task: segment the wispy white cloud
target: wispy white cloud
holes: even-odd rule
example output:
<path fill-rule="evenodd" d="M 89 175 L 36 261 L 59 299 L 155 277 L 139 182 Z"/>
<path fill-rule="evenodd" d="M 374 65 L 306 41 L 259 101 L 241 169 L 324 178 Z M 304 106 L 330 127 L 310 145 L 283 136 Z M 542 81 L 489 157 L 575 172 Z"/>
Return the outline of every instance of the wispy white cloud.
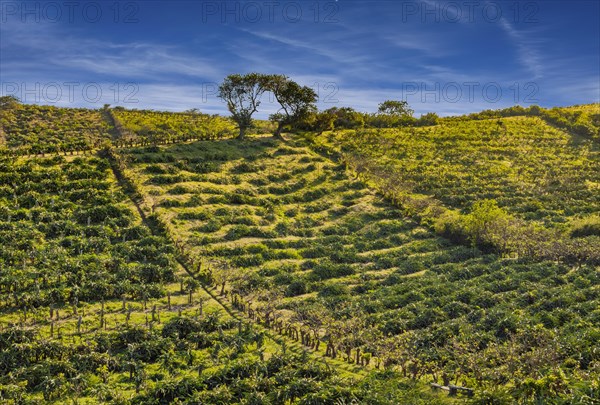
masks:
<path fill-rule="evenodd" d="M 56 67 L 61 68 L 65 72 L 78 71 L 79 75 L 88 73 L 91 81 L 97 74 L 115 76 L 138 80 L 163 79 L 165 75 L 182 75 L 209 80 L 219 80 L 222 76 L 221 69 L 211 59 L 191 55 L 176 46 L 141 42 L 125 42 L 119 43 L 87 38 L 83 36 L 70 34 L 60 30 L 60 27 L 48 23 L 32 24 L 12 23 L 1 26 L 2 39 L 0 43 L 3 48 L 18 47 L 23 55 L 34 54 L 44 59 L 44 67 L 38 65 L 38 69 Z M 20 67 L 32 62 L 22 61 L 15 62 L 2 61 L 3 75 L 19 74 Z"/>
<path fill-rule="evenodd" d="M 522 32 L 516 29 L 505 17 L 501 17 L 500 20 L 499 25 L 503 30 L 512 40 L 517 49 L 520 61 L 533 75 L 533 79 L 538 79 L 542 77 L 543 73 L 543 63 L 541 55 L 535 47 L 531 39 L 535 37 L 530 34 Z"/>
<path fill-rule="evenodd" d="M 247 34 L 263 40 L 274 42 L 301 50 L 310 54 L 316 55 L 338 63 L 341 61 L 345 63 L 363 63 L 369 61 L 369 57 L 362 52 L 360 52 L 358 47 L 341 47 L 341 41 L 336 40 L 336 36 L 329 36 L 326 41 L 320 40 L 316 38 L 305 37 L 307 40 L 301 40 L 296 38 L 292 38 L 292 35 L 278 34 L 262 31 L 239 29 Z"/>

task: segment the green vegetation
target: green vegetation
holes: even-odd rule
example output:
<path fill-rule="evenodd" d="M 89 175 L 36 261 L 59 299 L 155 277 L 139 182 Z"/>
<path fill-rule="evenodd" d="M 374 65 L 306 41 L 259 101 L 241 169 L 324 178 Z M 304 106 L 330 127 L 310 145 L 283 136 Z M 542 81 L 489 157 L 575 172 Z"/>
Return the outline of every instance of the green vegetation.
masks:
<path fill-rule="evenodd" d="M 343 107 L 316 113 L 298 88 L 281 78 L 292 91 L 279 101 L 294 107 L 266 123 L 249 118 L 241 139 L 232 139 L 242 128 L 228 119 L 192 111 L 177 113 L 115 109 L 94 111 L 20 105 L 16 100 L 0 99 L 1 134 L 7 156 L 0 158 L 0 400 L 9 404 L 58 403 L 162 404 L 173 403 L 313 404 L 363 403 L 367 404 L 512 403 L 592 404 L 600 400 L 600 288 L 597 105 L 544 110 L 516 108 L 442 119 L 431 113 L 415 119 L 405 102 L 386 101 L 377 114 L 365 114 Z M 472 388 L 473 397 L 462 393 L 455 397 L 428 387 L 431 382 Z M 302 135 L 276 136 L 285 128 L 305 130 Z M 88 151 L 91 156 L 62 156 L 68 151 Z M 277 135 L 248 137 L 261 129 Z M 272 82 L 261 83 L 264 91 L 276 91 Z"/>
<path fill-rule="evenodd" d="M 109 162 L 100 158 L 73 158 L 56 157 L 13 162 L 5 159 L 0 164 L 2 183 L 13 185 L 2 188 L 0 226 L 2 240 L 0 282 L 2 297 L 0 304 L 0 397 L 4 403 L 58 403 L 68 398 L 81 403 L 169 403 L 177 398 L 210 403 L 231 403 L 241 399 L 248 403 L 285 403 L 289 401 L 328 401 L 343 398 L 349 401 L 368 397 L 372 385 L 383 387 L 395 374 L 386 374 L 358 385 L 341 376 L 327 364 L 269 341 L 264 332 L 223 312 L 223 308 L 205 293 L 198 292 L 199 283 L 178 270 L 173 246 L 164 237 L 153 235 L 134 213 L 112 177 Z M 417 401 L 421 394 L 397 390 L 389 395 L 400 400 L 407 398 Z"/>
<path fill-rule="evenodd" d="M 153 111 L 133 110 L 127 110 L 119 108 L 110 110 L 111 117 L 119 135 L 115 142 L 116 146 L 130 146 L 140 144 L 147 144 L 151 145 L 180 142 L 191 140 L 199 140 L 218 139 L 230 136 L 234 130 L 233 124 L 227 119 L 217 116 L 213 116 L 193 111 L 182 113 L 170 113 Z"/>
<path fill-rule="evenodd" d="M 98 147 L 110 137 L 108 131 L 109 127 L 101 112 L 97 110 L 66 108 L 61 108 L 49 106 L 25 105 L 16 102 L 12 103 L 2 103 L 0 110 L 0 152 L 9 153 L 13 155 L 22 155 L 90 150 Z"/>
<path fill-rule="evenodd" d="M 368 370 L 378 367 L 398 371 L 408 380 L 461 384 L 475 388 L 479 398 L 506 398 L 507 403 L 523 398 L 559 397 L 566 401 L 594 391 L 598 359 L 592 348 L 598 336 L 598 272 L 593 265 L 572 266 L 548 261 L 504 259 L 468 246 L 455 245 L 406 218 L 402 210 L 390 207 L 360 181 L 349 179 L 342 167 L 314 153 L 297 141 L 281 144 L 266 137 L 250 142 L 227 141 L 181 145 L 156 150 L 136 149 L 129 156 L 135 177 L 145 195 L 151 196 L 156 211 L 198 265 L 198 276 L 217 289 L 229 292 L 233 305 L 250 316 L 257 316 L 263 325 L 286 336 L 296 336 L 306 346 L 330 358 L 338 358 Z M 506 214 L 492 202 L 482 202 L 466 217 L 468 230 L 478 237 L 484 236 L 487 223 Z M 538 362 L 533 365 L 522 359 L 532 356 Z M 213 161 L 209 170 L 200 162 Z M 513 353 L 515 362 L 508 364 L 509 353 Z"/>
<path fill-rule="evenodd" d="M 573 134 L 590 138 L 596 141 L 600 141 L 600 104 L 585 105 L 568 107 L 557 107 L 549 109 L 544 109 L 537 106 L 533 106 L 528 108 L 517 106 L 501 110 L 488 110 L 466 116 L 467 118 L 474 119 L 487 119 L 514 116 L 538 116 L 550 124 Z M 463 119 L 460 116 L 453 119 Z"/>
<path fill-rule="evenodd" d="M 103 366 L 114 370 L 115 361 L 83 339 L 99 338 L 103 329 L 116 329 L 116 323 L 128 324 L 138 304 L 146 308 L 148 303 L 166 295 L 165 286 L 174 280 L 175 268 L 171 249 L 161 238 L 153 236 L 132 213 L 126 198 L 117 188 L 107 161 L 99 158 L 76 158 L 68 160 L 62 157 L 16 161 L 5 159 L 0 162 L 1 189 L 0 236 L 2 243 L 0 254 L 0 290 L 2 294 L 0 305 L 2 328 L 0 343 L 2 358 L 0 366 L 0 395 L 3 400 L 25 398 L 51 400 L 69 394 L 75 397 L 94 388 L 94 374 Z M 110 300 L 122 302 L 117 312 Z"/>
<path fill-rule="evenodd" d="M 549 126 L 538 117 L 511 117 L 488 119 L 445 119 L 440 125 L 418 128 L 342 130 L 314 138 L 315 148 L 335 154 L 361 178 L 374 182 L 381 191 L 399 204 L 407 214 L 418 217 L 420 221 L 459 243 L 473 242 L 484 250 L 527 257 L 535 256 L 555 260 L 600 262 L 599 235 L 592 226 L 582 238 L 571 239 L 571 221 L 585 221 L 600 210 L 600 173 L 596 169 L 600 162 L 600 152 L 596 143 L 573 138 L 570 134 Z M 490 217 L 477 204 L 487 200 L 498 206 Z M 477 229 L 473 228 L 473 220 L 478 214 L 483 216 Z"/>
<path fill-rule="evenodd" d="M 238 139 L 244 139 L 246 132 L 254 126 L 253 114 L 257 112 L 261 102 L 261 96 L 266 92 L 271 92 L 280 107 L 276 112 L 270 115 L 269 119 L 277 125 L 273 135 L 283 141 L 281 133 L 285 127 L 296 127 L 301 124 L 317 111 L 316 104 L 318 96 L 312 88 L 305 86 L 301 86 L 284 75 L 270 75 L 255 73 L 249 73 L 244 75 L 236 74 L 227 76 L 219 87 L 219 97 L 226 103 L 232 119 L 238 126 L 239 132 Z"/>

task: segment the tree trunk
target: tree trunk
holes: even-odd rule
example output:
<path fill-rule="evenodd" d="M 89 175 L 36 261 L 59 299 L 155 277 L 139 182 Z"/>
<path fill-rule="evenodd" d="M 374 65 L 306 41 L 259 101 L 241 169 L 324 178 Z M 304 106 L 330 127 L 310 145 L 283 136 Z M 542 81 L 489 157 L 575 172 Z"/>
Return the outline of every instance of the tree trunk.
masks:
<path fill-rule="evenodd" d="M 237 139 L 242 140 L 246 137 L 245 136 L 246 128 L 244 127 L 240 127 L 239 130 L 239 134 L 237 138 Z"/>
<path fill-rule="evenodd" d="M 279 123 L 277 128 L 273 135 L 276 139 L 284 141 L 285 140 L 282 135 L 283 125 L 280 123 Z"/>

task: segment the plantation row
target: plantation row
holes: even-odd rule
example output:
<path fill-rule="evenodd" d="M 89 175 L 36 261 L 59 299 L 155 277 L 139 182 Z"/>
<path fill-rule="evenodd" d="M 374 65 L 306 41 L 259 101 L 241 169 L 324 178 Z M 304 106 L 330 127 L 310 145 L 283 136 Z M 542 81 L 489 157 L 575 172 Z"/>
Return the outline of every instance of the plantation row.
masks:
<path fill-rule="evenodd" d="M 127 110 L 119 108 L 115 108 L 109 112 L 121 137 L 115 141 L 115 146 L 130 146 L 135 143 L 160 144 L 186 141 L 190 139 L 201 140 L 219 139 L 225 137 L 229 137 L 236 131 L 233 123 L 226 119 L 217 115 L 213 116 L 196 112 L 182 113 L 170 113 L 150 111 Z"/>
<path fill-rule="evenodd" d="M 598 190 L 600 175 L 596 169 L 600 159 L 597 146 L 589 142 L 575 143 L 569 135 L 546 125 L 537 118 L 514 117 L 495 120 L 455 120 L 435 127 L 380 130 L 339 131 L 312 138 L 317 150 L 334 154 L 360 177 L 374 182 L 383 194 L 396 201 L 407 213 L 418 217 L 441 234 L 461 243 L 474 243 L 483 248 L 499 252 L 574 262 L 587 261 L 594 264 L 600 261 L 600 252 L 597 248 L 600 234 L 600 200 Z M 473 215 L 466 216 L 472 209 Z"/>
<path fill-rule="evenodd" d="M 61 403 L 68 398 L 81 403 L 168 404 L 178 400 L 194 403 L 226 404 L 230 403 L 253 404 L 322 404 L 337 401 L 368 401 L 375 404 L 385 404 L 392 401 L 420 403 L 419 394 L 411 394 L 411 385 L 394 381 L 395 374 L 391 373 L 371 377 L 358 383 L 346 378 L 340 378 L 333 369 L 304 355 L 286 351 L 273 352 L 265 343 L 265 336 L 248 325 L 243 325 L 212 312 L 204 315 L 175 315 L 162 324 L 149 328 L 142 325 L 131 325 L 126 320 L 113 330 L 101 330 L 70 339 L 46 339 L 38 337 L 31 329 L 9 328 L 0 331 L 0 346 L 3 350 L 0 372 L 3 382 L 0 386 L 0 398 L 7 403 Z"/>
<path fill-rule="evenodd" d="M 3 203 L 0 209 L 1 253 L 0 290 L 4 299 L 0 304 L 7 308 L 15 307 L 24 310 L 37 307 L 120 297 L 124 295 L 139 298 L 143 296 L 156 297 L 161 296 L 161 283 L 173 280 L 173 267 L 170 248 L 159 239 L 150 235 L 147 229 L 136 222 L 128 206 L 123 203 L 125 197 L 116 189 L 107 161 L 95 158 L 76 158 L 69 162 L 58 156 L 48 160 L 29 160 L 21 163 L 5 161 L 0 165 L 0 198 Z"/>
<path fill-rule="evenodd" d="M 23 105 L 18 104 L 10 108 L 0 109 L 0 135 L 4 140 L 0 145 L 13 150 L 18 150 L 20 154 L 54 153 L 87 150 L 97 148 L 105 142 L 110 140 L 109 127 L 101 111 L 95 110 L 68 108 L 59 108 L 51 106 Z"/>
<path fill-rule="evenodd" d="M 121 108 L 96 110 L 68 108 L 59 108 L 51 106 L 26 105 L 14 102 L 0 107 L 0 154 L 12 156 L 54 154 L 62 154 L 101 149 L 111 141 L 117 147 L 129 147 L 139 145 L 149 145 L 173 143 L 192 140 L 218 139 L 231 136 L 235 131 L 234 125 L 226 118 L 193 112 L 187 113 L 169 113 L 149 111 L 125 110 Z"/>
<path fill-rule="evenodd" d="M 409 401 L 416 403 L 433 395 L 399 387 L 412 387 L 411 383 L 399 383 L 394 372 L 371 377 L 359 383 L 340 376 L 330 365 L 273 343 L 261 331 L 222 312 L 221 306 L 199 290 L 199 283 L 177 268 L 174 250 L 166 238 L 152 234 L 133 212 L 132 207 L 112 177 L 109 160 L 95 157 L 55 158 L 0 161 L 0 207 L 0 297 L 0 401 L 7 404 L 61 403 L 68 399 L 81 403 L 166 404 L 178 399 L 192 402 L 265 404 L 304 403 L 331 403 L 339 399 L 381 403 Z"/>
<path fill-rule="evenodd" d="M 539 263 L 484 255 L 476 249 L 454 245 L 403 217 L 403 212 L 388 205 L 358 181 L 349 180 L 342 167 L 291 141 L 284 146 L 267 138 L 251 142 L 221 141 L 132 150 L 126 157 L 143 194 L 196 265 L 193 270 L 204 283 L 220 286 L 237 309 L 278 333 L 299 339 L 305 346 L 362 367 L 395 370 L 409 380 L 457 383 L 476 388 L 477 398 L 501 398 L 508 404 L 518 399 L 561 398 L 567 403 L 574 398 L 597 393 L 598 359 L 593 342 L 600 337 L 598 303 L 598 275 L 593 266 L 570 267 L 550 262 Z"/>

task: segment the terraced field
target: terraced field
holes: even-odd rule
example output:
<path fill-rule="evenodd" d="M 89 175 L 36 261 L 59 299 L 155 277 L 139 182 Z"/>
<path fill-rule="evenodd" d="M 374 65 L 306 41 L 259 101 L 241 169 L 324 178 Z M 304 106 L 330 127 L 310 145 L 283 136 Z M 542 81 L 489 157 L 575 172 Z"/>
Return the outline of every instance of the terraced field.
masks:
<path fill-rule="evenodd" d="M 179 398 L 194 403 L 326 403 L 336 400 L 363 400 L 368 396 L 378 403 L 386 403 L 387 399 L 419 403 L 437 396 L 414 387 L 415 383 L 393 381 L 394 374 L 368 377 L 364 372 L 332 368 L 336 361 L 327 363 L 304 352 L 300 345 L 273 337 L 262 327 L 236 315 L 217 298 L 218 292 L 208 292 L 177 263 L 178 254 L 167 236 L 161 236 L 160 224 L 151 216 L 143 222 L 135 205 L 122 190 L 111 170 L 111 161 L 101 157 L 57 157 L 50 158 L 6 159 L 0 160 L 0 241 L 0 400 L 4 403 L 62 403 L 66 400 L 84 404 L 109 403 L 171 403 Z"/>
<path fill-rule="evenodd" d="M 598 149 L 593 139 L 549 126 L 540 117 L 447 118 L 439 126 L 326 132 L 322 134 L 287 135 L 287 142 L 264 135 L 243 140 L 217 139 L 228 134 L 213 131 L 226 119 L 199 115 L 115 110 L 82 112 L 77 125 L 46 107 L 21 106 L 1 115 L 7 143 L 15 133 L 5 119 L 25 110 L 40 110 L 27 133 L 42 134 L 33 144 L 27 136 L 11 147 L 14 156 L 0 158 L 0 399 L 4 403 L 166 404 L 171 403 L 317 404 L 558 403 L 593 404 L 599 398 L 600 282 L 596 251 L 600 249 L 595 218 L 600 206 L 596 193 Z M 488 249 L 476 239 L 458 239 L 440 227 L 439 218 L 469 225 L 463 231 L 504 236 L 526 253 Z M 101 129 L 101 136 L 76 143 L 70 131 L 45 131 L 63 126 Z M 474 396 L 450 397 L 427 386 L 432 382 L 469 387 Z M 527 250 L 534 244 L 554 253 L 550 260 Z M 65 156 L 65 151 L 82 147 L 88 156 Z M 61 156 L 33 157 L 42 152 Z"/>
<path fill-rule="evenodd" d="M 593 266 L 572 267 L 558 263 L 508 259 L 483 254 L 474 248 L 457 245 L 437 236 L 406 217 L 359 181 L 349 178 L 342 167 L 311 151 L 301 140 L 280 144 L 268 137 L 247 142 L 225 141 L 132 150 L 128 155 L 132 177 L 151 201 L 157 215 L 168 223 L 169 231 L 190 254 L 200 277 L 230 293 L 233 303 L 242 302 L 241 310 L 256 309 L 261 323 L 284 334 L 290 324 L 302 331 L 303 343 L 329 357 L 338 357 L 366 368 L 390 366 L 413 378 L 443 380 L 479 387 L 481 395 L 534 398 L 537 394 L 517 375 L 541 382 L 558 378 L 575 391 L 575 381 L 593 381 L 598 370 L 592 342 L 598 336 L 598 272 Z M 512 351 L 521 357 L 533 355 L 544 368 L 519 361 L 500 369 L 492 365 Z M 559 370 L 574 361 L 579 364 L 562 378 Z"/>

